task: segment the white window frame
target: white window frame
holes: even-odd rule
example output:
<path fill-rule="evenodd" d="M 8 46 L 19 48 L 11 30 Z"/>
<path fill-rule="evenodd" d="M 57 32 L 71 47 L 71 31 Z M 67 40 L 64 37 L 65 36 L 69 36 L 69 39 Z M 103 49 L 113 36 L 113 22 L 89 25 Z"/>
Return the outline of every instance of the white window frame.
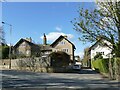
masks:
<path fill-rule="evenodd" d="M 65 41 L 62 41 L 58 43 L 61 45 L 65 45 Z"/>
<path fill-rule="evenodd" d="M 61 50 L 67 53 L 69 52 L 69 49 L 68 48 L 64 48 Z"/>

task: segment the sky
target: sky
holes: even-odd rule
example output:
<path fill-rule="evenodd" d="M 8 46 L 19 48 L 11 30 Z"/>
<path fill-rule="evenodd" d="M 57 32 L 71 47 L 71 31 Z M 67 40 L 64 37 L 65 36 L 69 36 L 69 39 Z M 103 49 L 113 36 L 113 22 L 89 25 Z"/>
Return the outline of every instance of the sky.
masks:
<path fill-rule="evenodd" d="M 91 44 L 89 43 L 84 44 L 84 43 L 78 40 L 78 37 L 81 35 L 73 29 L 73 25 L 70 21 L 75 20 L 73 19 L 79 16 L 78 12 L 79 7 L 84 8 L 91 9 L 95 8 L 95 3 L 93 2 L 2 2 L 2 21 L 12 25 L 12 33 L 10 37 L 10 26 L 5 24 L 4 23 L 3 27 L 5 34 L 6 43 L 9 44 L 15 45 L 21 38 L 24 38 L 31 37 L 34 43 L 41 44 L 43 43 L 42 37 L 43 39 L 43 34 L 45 33 L 47 37 L 47 43 L 50 44 L 54 42 L 60 35 L 67 35 L 69 40 L 76 46 L 75 55 L 83 56 L 84 49 L 89 46 L 91 46 Z M 1 3 L 0 5 L 1 7 Z"/>

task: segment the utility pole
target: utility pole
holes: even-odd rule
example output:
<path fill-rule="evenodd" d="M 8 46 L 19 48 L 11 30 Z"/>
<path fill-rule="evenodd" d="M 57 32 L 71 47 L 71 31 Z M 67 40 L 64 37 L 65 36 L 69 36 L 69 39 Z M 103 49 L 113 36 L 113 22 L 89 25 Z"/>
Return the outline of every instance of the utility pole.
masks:
<path fill-rule="evenodd" d="M 10 26 L 10 40 L 9 53 L 9 69 L 11 69 L 11 41 L 12 29 L 12 25 L 5 22 L 3 22 L 1 23 L 9 26 Z"/>

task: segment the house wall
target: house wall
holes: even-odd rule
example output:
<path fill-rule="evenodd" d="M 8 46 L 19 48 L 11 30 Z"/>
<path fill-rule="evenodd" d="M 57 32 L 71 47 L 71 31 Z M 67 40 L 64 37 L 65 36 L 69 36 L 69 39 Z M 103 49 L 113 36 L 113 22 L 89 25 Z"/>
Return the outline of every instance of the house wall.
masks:
<path fill-rule="evenodd" d="M 56 43 L 56 44 L 53 48 L 52 50 L 53 52 L 62 51 L 66 52 L 69 56 L 70 55 L 72 61 L 74 59 L 73 55 L 74 56 L 73 46 L 66 40 L 65 39 L 61 39 L 60 41 Z"/>
<path fill-rule="evenodd" d="M 28 56 L 32 55 L 31 54 L 31 48 L 29 44 L 25 42 L 22 42 L 16 49 L 16 54 L 19 54 L 20 56 L 20 54 Z"/>
<path fill-rule="evenodd" d="M 99 53 L 102 53 L 103 58 L 109 58 L 109 55 L 111 52 L 112 51 L 109 47 L 105 46 L 102 45 L 101 42 L 98 42 L 95 46 L 91 48 L 91 60 L 95 58 L 94 57 L 97 53 L 101 52 Z M 110 47 L 110 43 L 109 43 L 106 41 L 103 42 L 107 43 Z"/>
<path fill-rule="evenodd" d="M 39 56 L 40 54 L 40 47 L 36 45 L 32 45 L 31 48 L 31 55 L 34 55 L 37 56 L 35 55 Z"/>

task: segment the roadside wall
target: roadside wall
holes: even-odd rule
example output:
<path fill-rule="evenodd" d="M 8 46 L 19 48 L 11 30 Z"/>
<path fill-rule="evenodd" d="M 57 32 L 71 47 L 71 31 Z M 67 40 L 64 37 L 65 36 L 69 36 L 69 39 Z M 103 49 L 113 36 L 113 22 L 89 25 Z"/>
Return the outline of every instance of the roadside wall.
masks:
<path fill-rule="evenodd" d="M 36 58 L 33 59 L 31 58 L 27 58 L 15 59 L 11 59 L 11 69 L 20 69 L 20 64 L 21 66 L 21 67 L 28 66 L 29 67 L 34 65 L 35 66 L 41 68 L 39 67 L 43 68 L 49 66 L 50 66 L 50 60 L 46 59 L 41 58 L 43 59 L 40 58 L 40 57 Z M 0 69 L 9 69 L 10 61 L 10 59 L 4 59 L 0 60 Z M 21 65 L 21 61 L 22 63 L 23 64 L 27 64 L 25 65 Z"/>

